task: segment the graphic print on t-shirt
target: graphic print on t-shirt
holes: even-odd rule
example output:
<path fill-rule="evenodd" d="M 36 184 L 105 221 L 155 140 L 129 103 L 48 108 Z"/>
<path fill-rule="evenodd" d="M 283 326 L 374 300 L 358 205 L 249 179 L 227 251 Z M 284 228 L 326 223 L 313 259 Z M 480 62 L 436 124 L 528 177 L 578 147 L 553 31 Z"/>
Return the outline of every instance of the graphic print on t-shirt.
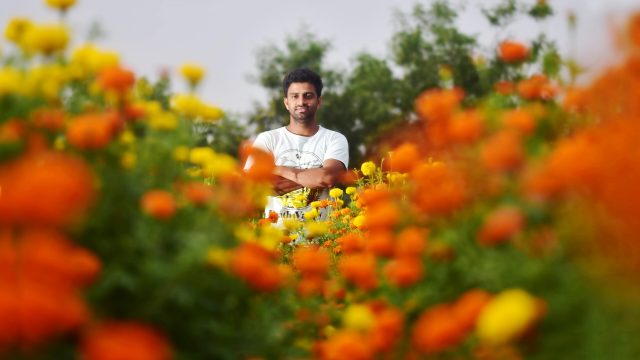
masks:
<path fill-rule="evenodd" d="M 310 208 L 309 204 L 318 199 L 320 192 L 314 189 L 302 188 L 277 197 L 281 200 L 283 206 L 279 216 L 284 217 L 296 217 L 302 219 L 304 215 Z M 283 151 L 276 160 L 276 166 L 285 166 L 300 169 L 306 169 L 322 167 L 322 161 L 319 156 L 311 152 L 305 151 L 299 151 L 295 149 Z"/>

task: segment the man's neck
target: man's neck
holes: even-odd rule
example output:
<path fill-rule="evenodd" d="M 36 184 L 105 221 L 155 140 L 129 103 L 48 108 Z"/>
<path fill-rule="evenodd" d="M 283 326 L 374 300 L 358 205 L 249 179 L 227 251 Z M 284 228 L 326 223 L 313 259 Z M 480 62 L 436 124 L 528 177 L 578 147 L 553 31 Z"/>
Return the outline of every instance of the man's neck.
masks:
<path fill-rule="evenodd" d="M 307 123 L 301 123 L 291 119 L 289 125 L 286 126 L 287 130 L 292 133 L 297 135 L 304 136 L 312 136 L 316 134 L 319 129 L 319 124 L 315 121 Z"/>

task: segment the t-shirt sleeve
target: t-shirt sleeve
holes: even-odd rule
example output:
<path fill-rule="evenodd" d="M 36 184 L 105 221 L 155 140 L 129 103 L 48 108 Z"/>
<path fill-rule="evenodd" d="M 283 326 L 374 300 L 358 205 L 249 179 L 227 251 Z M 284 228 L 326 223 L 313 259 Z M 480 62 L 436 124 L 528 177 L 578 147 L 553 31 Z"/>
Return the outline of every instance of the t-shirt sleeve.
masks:
<path fill-rule="evenodd" d="M 345 168 L 348 168 L 349 158 L 349 151 L 348 142 L 345 136 L 337 132 L 331 137 L 323 160 L 334 159 L 342 162 L 345 166 Z"/>

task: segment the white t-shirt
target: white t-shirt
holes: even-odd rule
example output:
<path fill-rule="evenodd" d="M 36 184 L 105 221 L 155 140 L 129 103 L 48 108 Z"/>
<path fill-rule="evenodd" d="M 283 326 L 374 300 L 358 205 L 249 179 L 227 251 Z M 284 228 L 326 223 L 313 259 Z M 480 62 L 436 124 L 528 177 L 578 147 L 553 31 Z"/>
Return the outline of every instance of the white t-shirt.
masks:
<path fill-rule="evenodd" d="M 327 129 L 320 126 L 318 131 L 312 136 L 304 136 L 293 134 L 284 127 L 259 133 L 252 146 L 272 153 L 274 157 L 276 166 L 285 166 L 300 169 L 306 169 L 322 167 L 324 160 L 333 159 L 340 161 L 348 168 L 349 152 L 347 138 L 338 132 Z M 265 210 L 265 217 L 269 216 L 269 211 L 275 211 L 281 218 L 292 217 L 303 218 L 304 214 L 311 209 L 310 202 L 328 198 L 328 189 L 314 189 L 302 188 L 280 196 L 269 196 Z M 250 168 L 252 159 L 248 159 L 244 169 Z"/>

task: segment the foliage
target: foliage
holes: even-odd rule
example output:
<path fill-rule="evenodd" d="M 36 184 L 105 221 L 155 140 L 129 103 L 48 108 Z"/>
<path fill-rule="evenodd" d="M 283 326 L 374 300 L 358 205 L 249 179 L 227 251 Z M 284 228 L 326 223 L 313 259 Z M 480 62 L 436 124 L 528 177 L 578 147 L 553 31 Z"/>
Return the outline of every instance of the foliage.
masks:
<path fill-rule="evenodd" d="M 472 34 L 465 34 L 458 29 L 456 9 L 446 1 L 436 1 L 427 6 L 417 3 L 410 14 L 400 14 L 397 20 L 399 28 L 391 37 L 389 59 L 366 53 L 355 54 L 350 70 L 342 70 L 326 67 L 325 60 L 331 44 L 308 33 L 286 39 L 284 49 L 270 44 L 259 51 L 257 59 L 259 84 L 267 90 L 269 98 L 267 105 L 256 104 L 249 121 L 259 131 L 285 125 L 289 116 L 282 104 L 281 77 L 292 68 L 304 66 L 314 69 L 324 78 L 328 86 L 323 93 L 323 105 L 318 117 L 323 126 L 339 131 L 349 139 L 351 163 L 357 166 L 370 157 L 376 156 L 370 149 L 377 148 L 378 139 L 395 126 L 415 120 L 414 99 L 426 89 L 442 86 L 455 86 L 465 90 L 465 101 L 470 104 L 491 92 L 495 83 L 502 80 L 516 81 L 530 71 L 543 67 L 544 73 L 552 77 L 558 76 L 564 64 L 558 58 L 554 43 L 543 34 L 531 44 L 531 56 L 521 65 L 529 67 L 528 71 L 510 66 L 493 54 L 485 54 Z M 491 25 L 497 28 L 514 21 L 519 16 L 529 16 L 539 19 L 547 15 L 548 4 L 539 4 L 530 10 L 515 0 L 508 0 L 489 9 L 483 9 L 483 13 Z"/>
<path fill-rule="evenodd" d="M 640 231 L 640 157 L 637 150 L 639 81 L 640 15 L 635 14 L 628 25 L 628 57 L 581 89 L 562 79 L 564 61 L 543 36 L 530 45 L 513 41 L 500 43 L 485 65 L 474 63 L 481 92 L 469 91 L 442 62 L 433 63 L 438 79 L 433 88 L 408 89 L 409 78 L 396 79 L 389 63 L 363 53 L 357 57 L 357 69 L 348 77 L 329 77 L 326 106 L 340 106 L 363 125 L 384 128 L 387 136 L 378 156 L 349 171 L 344 188 L 329 189 L 330 198 L 312 202 L 304 221 L 259 216 L 270 188 L 273 160 L 269 154 L 241 146 L 240 154 L 256 160 L 245 171 L 230 153 L 234 142 L 215 137 L 207 147 L 193 127 L 230 134 L 242 133 L 218 108 L 200 100 L 195 92 L 204 72 L 192 64 L 181 73 L 193 88 L 188 94 L 168 94 L 166 78 L 156 85 L 135 77 L 115 56 L 95 47 L 83 47 L 68 57 L 60 32 L 31 31 L 22 19 L 8 25 L 12 49 L 0 59 L 0 351 L 2 357 L 26 359 L 187 359 L 310 358 L 331 360 L 392 358 L 425 359 L 581 358 L 638 358 L 640 250 L 636 240 Z M 449 26 L 456 13 L 440 1 L 429 11 L 416 7 L 418 26 L 401 39 L 438 58 L 468 46 Z M 415 91 L 412 122 L 382 125 L 387 114 L 401 118 L 404 91 Z M 51 0 L 46 3 L 64 13 L 74 0 Z M 324 49 L 290 44 L 293 52 L 310 53 Z M 289 58 L 285 54 L 271 64 L 284 67 Z M 354 108 L 363 108 L 373 117 L 357 117 Z M 428 37 L 418 30 L 421 26 L 434 28 Z"/>

